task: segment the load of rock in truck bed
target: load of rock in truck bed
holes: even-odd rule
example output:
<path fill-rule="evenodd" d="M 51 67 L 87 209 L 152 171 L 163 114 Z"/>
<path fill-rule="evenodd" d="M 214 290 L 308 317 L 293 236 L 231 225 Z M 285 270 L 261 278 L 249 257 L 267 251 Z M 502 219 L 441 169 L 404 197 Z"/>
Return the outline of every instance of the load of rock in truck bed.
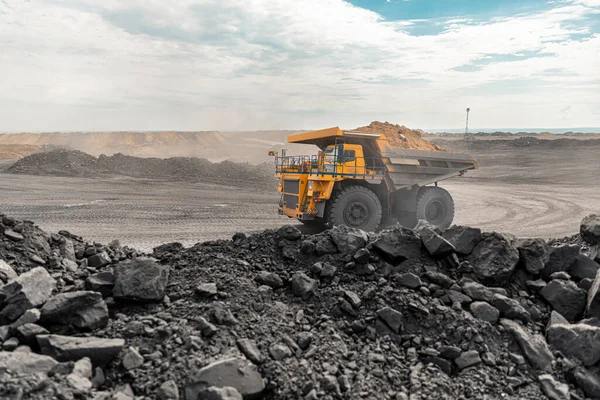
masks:
<path fill-rule="evenodd" d="M 523 240 L 475 228 L 455 226 L 442 233 L 421 224 L 413 231 L 396 226 L 376 234 L 338 228 L 315 235 L 304 235 L 292 225 L 254 235 L 237 234 L 230 240 L 209 241 L 185 248 L 179 243 L 164 244 L 145 255 L 114 242 L 108 245 L 90 243 L 68 232 L 46 233 L 31 223 L 0 215 L 0 397 L 4 399 L 181 399 L 320 399 L 506 399 L 579 399 L 600 397 L 600 379 L 597 368 L 600 357 L 600 276 L 600 216 L 589 216 L 580 224 L 580 236 L 547 242 L 540 239 Z"/>

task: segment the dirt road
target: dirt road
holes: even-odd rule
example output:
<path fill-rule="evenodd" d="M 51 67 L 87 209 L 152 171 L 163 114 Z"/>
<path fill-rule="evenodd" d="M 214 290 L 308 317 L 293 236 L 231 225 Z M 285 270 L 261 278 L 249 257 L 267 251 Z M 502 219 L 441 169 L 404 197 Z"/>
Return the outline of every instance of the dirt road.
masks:
<path fill-rule="evenodd" d="M 295 222 L 277 214 L 278 197 L 276 192 L 243 189 L 225 186 L 195 183 L 160 181 L 132 178 L 109 178 L 103 179 L 44 177 L 0 173 L 0 211 L 19 218 L 35 220 L 44 230 L 55 231 L 66 228 L 76 234 L 105 243 L 117 238 L 124 244 L 148 251 L 154 246 L 167 242 L 178 241 L 186 245 L 217 238 L 230 238 L 236 231 L 251 232 Z M 485 230 L 506 231 L 524 237 L 560 237 L 575 234 L 579 223 L 585 215 L 600 211 L 599 169 L 600 141 L 590 141 L 588 147 L 577 146 L 558 149 L 526 148 L 459 149 L 473 154 L 480 162 L 481 168 L 440 184 L 451 192 L 456 202 L 455 223 L 479 227 Z M 0 171 L 9 164 L 0 163 Z"/>

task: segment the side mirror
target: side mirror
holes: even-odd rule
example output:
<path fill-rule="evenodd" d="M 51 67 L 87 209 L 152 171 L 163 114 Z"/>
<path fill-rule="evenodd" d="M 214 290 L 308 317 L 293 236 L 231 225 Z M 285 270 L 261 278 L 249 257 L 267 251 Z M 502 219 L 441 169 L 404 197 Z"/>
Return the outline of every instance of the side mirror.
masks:
<path fill-rule="evenodd" d="M 275 151 L 269 151 L 268 155 L 271 156 L 276 156 L 277 154 L 277 152 Z"/>

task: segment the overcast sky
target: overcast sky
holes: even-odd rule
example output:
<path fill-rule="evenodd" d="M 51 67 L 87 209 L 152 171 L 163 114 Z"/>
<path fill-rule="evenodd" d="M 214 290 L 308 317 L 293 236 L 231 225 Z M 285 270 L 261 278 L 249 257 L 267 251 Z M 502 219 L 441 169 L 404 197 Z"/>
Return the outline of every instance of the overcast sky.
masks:
<path fill-rule="evenodd" d="M 147 130 L 213 130 L 314 129 L 332 126 L 352 128 L 377 120 L 393 122 L 416 128 L 463 128 L 466 107 L 471 107 L 471 126 L 477 128 L 551 128 L 600 126 L 600 0 L 556 0 L 552 1 L 510 0 L 243 0 L 0 0 L 0 131 Z"/>

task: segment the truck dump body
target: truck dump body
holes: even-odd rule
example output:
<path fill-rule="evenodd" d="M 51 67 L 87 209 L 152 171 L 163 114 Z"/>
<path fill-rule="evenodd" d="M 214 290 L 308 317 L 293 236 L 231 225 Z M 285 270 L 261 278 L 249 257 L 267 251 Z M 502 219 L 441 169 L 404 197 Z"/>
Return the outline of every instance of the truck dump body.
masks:
<path fill-rule="evenodd" d="M 288 143 L 314 144 L 322 149 L 333 142 L 339 143 L 360 144 L 365 148 L 365 156 L 371 159 L 380 161 L 386 172 L 384 179 L 391 190 L 397 190 L 415 185 L 423 186 L 461 175 L 468 170 L 478 168 L 478 163 L 473 157 L 467 154 L 418 150 L 392 147 L 383 134 L 352 132 L 345 132 L 336 127 L 322 130 L 292 135 L 288 137 Z"/>

